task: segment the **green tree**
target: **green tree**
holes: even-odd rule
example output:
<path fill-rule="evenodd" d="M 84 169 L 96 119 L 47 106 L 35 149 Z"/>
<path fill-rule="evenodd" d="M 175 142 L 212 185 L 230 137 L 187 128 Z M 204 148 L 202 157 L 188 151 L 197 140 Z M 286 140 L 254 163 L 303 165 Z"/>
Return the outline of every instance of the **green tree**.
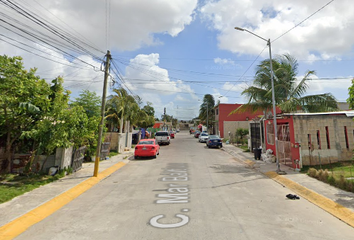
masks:
<path fill-rule="evenodd" d="M 117 94 L 115 95 L 110 95 L 106 105 L 106 118 L 111 127 L 111 129 L 115 126 L 119 126 L 120 133 L 122 133 L 124 125 L 124 120 L 128 120 L 135 123 L 135 118 L 139 110 L 139 106 L 134 97 L 128 94 L 128 92 L 123 88 L 122 88 L 112 90 Z"/>
<path fill-rule="evenodd" d="M 8 172 L 10 167 L 11 155 L 13 148 L 13 144 L 18 141 L 24 131 L 30 130 L 38 120 L 42 119 L 44 113 L 50 110 L 50 101 L 48 97 L 50 90 L 49 84 L 35 75 L 36 69 L 31 69 L 28 71 L 24 69 L 21 57 L 10 57 L 6 56 L 0 56 L 0 111 L 0 137 L 4 138 L 5 146 L 5 160 L 1 170 Z"/>
<path fill-rule="evenodd" d="M 152 104 L 151 102 L 147 102 L 147 105 L 146 105 L 141 109 L 146 112 L 146 114 L 150 116 L 154 116 L 155 115 L 155 111 L 153 107 L 152 108 Z"/>
<path fill-rule="evenodd" d="M 82 106 L 86 113 L 86 115 L 90 118 L 95 116 L 96 117 L 100 117 L 101 113 L 101 100 L 99 96 L 94 92 L 92 92 L 88 90 L 83 90 L 71 105 L 74 106 Z"/>
<path fill-rule="evenodd" d="M 172 122 L 173 118 L 173 116 L 172 115 L 164 114 L 162 115 L 161 116 L 161 121 L 170 122 Z"/>
<path fill-rule="evenodd" d="M 215 118 L 214 110 L 215 102 L 214 97 L 210 94 L 206 94 L 205 96 L 204 94 L 203 102 L 200 107 L 199 114 L 199 118 L 203 123 L 207 125 L 208 122 L 208 126 L 207 127 L 209 130 L 209 127 L 213 125 L 213 121 Z"/>
<path fill-rule="evenodd" d="M 45 112 L 40 120 L 29 130 L 23 132 L 22 137 L 35 140 L 36 146 L 36 151 L 38 155 L 41 154 L 48 155 L 53 154 L 56 148 L 66 148 L 72 146 L 78 147 L 85 144 L 93 137 L 98 125 L 98 122 L 90 121 L 85 111 L 82 106 L 76 106 L 69 108 L 69 98 L 70 92 L 65 90 L 62 85 L 63 83 L 63 79 L 59 77 L 52 81 L 51 92 L 49 95 L 50 105 L 50 111 Z"/>
<path fill-rule="evenodd" d="M 348 95 L 349 93 L 349 98 L 347 100 L 348 105 L 349 103 L 349 108 L 352 109 L 354 109 L 354 77 L 352 80 L 352 87 L 351 85 L 348 89 L 349 91 Z"/>
<path fill-rule="evenodd" d="M 249 130 L 248 129 L 239 128 L 235 130 L 237 131 L 236 132 L 235 134 L 236 138 L 236 142 L 239 143 L 243 143 L 244 141 L 244 137 L 248 135 L 249 134 Z"/>
<path fill-rule="evenodd" d="M 307 71 L 302 79 L 298 82 L 296 77 L 298 73 L 298 64 L 295 58 L 294 58 L 288 54 L 284 54 L 275 58 L 272 62 L 274 75 L 274 81 L 275 103 L 281 110 L 283 112 L 287 113 L 300 111 L 307 112 L 320 112 L 333 111 L 338 109 L 336 100 L 332 94 L 328 93 L 313 95 L 305 95 L 308 88 L 309 77 L 315 73 L 315 71 Z M 248 103 L 241 106 L 230 113 L 231 114 L 241 112 L 250 111 L 254 112 L 258 110 L 270 111 L 272 108 L 272 90 L 271 81 L 270 60 L 266 59 L 257 66 L 255 78 L 253 85 L 243 91 L 242 94 L 248 97 Z"/>
<path fill-rule="evenodd" d="M 94 92 L 87 90 L 83 90 L 71 105 L 73 107 L 77 107 L 81 106 L 84 110 L 88 118 L 88 121 L 86 127 L 87 132 L 82 136 L 82 145 L 86 145 L 87 147 L 86 157 L 89 158 L 95 153 L 97 147 L 98 131 L 98 127 L 101 117 L 101 100 L 99 96 Z"/>

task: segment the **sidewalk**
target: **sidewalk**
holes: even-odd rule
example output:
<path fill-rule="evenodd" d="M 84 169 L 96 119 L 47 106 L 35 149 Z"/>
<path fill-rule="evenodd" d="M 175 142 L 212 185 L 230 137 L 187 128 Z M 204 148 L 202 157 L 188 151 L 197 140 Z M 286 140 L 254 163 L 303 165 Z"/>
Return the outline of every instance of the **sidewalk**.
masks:
<path fill-rule="evenodd" d="M 354 227 L 354 193 L 344 191 L 310 177 L 306 174 L 300 173 L 289 167 L 282 164 L 280 166 L 281 171 L 285 172 L 285 175 L 279 175 L 275 173 L 277 169 L 276 163 L 266 163 L 262 161 L 254 159 L 254 154 L 249 152 L 243 152 L 243 150 L 232 145 L 227 145 L 225 144 L 222 149 L 233 156 L 238 160 L 243 162 L 259 172 L 271 178 L 289 189 L 289 193 L 299 195 L 301 197 L 306 199 L 321 208 L 345 222 L 353 227 Z"/>
<path fill-rule="evenodd" d="M 26 193 L 0 205 L 0 239 L 12 239 L 13 235 L 9 237 L 8 232 L 11 232 L 8 227 L 9 224 L 16 225 L 16 221 L 20 223 L 17 225 L 23 225 L 30 218 L 35 221 L 42 217 L 51 211 L 49 204 L 54 200 L 53 205 L 58 205 L 58 208 L 75 198 L 98 182 L 106 177 L 110 174 L 126 164 L 134 153 L 134 149 L 131 150 L 99 162 L 99 173 L 97 178 L 93 178 L 94 166 L 94 162 L 83 163 L 82 168 L 78 171 L 55 182 L 45 185 Z M 33 213 L 39 208 L 46 204 L 48 205 L 43 208 L 46 213 Z M 24 220 L 17 220 L 26 215 L 30 215 Z M 60 196 L 65 200 L 57 200 Z"/>

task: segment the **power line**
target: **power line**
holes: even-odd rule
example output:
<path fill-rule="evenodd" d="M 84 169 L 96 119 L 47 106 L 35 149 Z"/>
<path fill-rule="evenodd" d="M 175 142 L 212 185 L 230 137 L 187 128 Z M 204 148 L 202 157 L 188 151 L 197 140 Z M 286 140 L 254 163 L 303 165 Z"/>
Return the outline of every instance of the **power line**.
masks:
<path fill-rule="evenodd" d="M 319 12 L 333 2 L 335 0 L 332 0 L 330 1 L 322 7 L 306 18 L 300 22 L 290 29 L 284 33 L 282 34 L 278 37 L 272 41 L 272 43 L 274 42 L 285 35 L 291 31 L 295 28 L 297 27 L 313 16 Z"/>
<path fill-rule="evenodd" d="M 255 59 L 246 70 L 240 78 L 248 72 L 248 71 L 258 59 L 266 48 L 268 47 L 266 46 L 259 54 Z M 226 98 L 227 96 L 227 95 L 231 89 L 234 89 L 232 88 L 236 85 L 234 85 L 224 94 Z"/>

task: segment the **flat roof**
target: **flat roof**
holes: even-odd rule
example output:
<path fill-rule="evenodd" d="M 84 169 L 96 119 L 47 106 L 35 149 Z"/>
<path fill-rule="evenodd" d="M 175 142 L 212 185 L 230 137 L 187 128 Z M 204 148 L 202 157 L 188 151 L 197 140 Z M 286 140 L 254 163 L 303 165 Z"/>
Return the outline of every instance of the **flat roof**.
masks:
<path fill-rule="evenodd" d="M 326 112 L 310 113 L 284 113 L 283 115 L 301 116 L 305 116 L 320 115 L 340 115 L 338 114 L 344 115 L 344 114 L 348 117 L 354 117 L 354 110 L 352 111 L 342 111 L 330 112 Z"/>

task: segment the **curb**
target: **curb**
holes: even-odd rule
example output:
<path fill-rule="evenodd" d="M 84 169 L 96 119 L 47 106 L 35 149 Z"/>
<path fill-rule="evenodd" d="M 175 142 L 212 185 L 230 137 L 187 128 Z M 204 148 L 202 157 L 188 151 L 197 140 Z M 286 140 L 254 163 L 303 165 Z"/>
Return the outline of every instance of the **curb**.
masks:
<path fill-rule="evenodd" d="M 316 205 L 326 211 L 340 220 L 346 223 L 352 227 L 354 227 L 354 216 L 353 212 L 349 209 L 323 196 L 311 190 L 310 190 L 305 187 L 274 172 L 267 172 L 263 174 L 271 179 L 282 185 L 295 192 L 312 203 Z"/>
<path fill-rule="evenodd" d="M 123 162 L 119 162 L 114 165 L 110 167 L 99 173 L 97 177 L 92 177 L 82 182 L 65 192 L 57 196 L 36 208 L 32 210 L 12 221 L 0 227 L 0 239 L 5 240 L 9 240 L 14 238 L 19 235 L 25 231 L 30 227 L 35 224 L 41 221 L 61 208 L 101 181 L 119 169 L 127 164 Z"/>

